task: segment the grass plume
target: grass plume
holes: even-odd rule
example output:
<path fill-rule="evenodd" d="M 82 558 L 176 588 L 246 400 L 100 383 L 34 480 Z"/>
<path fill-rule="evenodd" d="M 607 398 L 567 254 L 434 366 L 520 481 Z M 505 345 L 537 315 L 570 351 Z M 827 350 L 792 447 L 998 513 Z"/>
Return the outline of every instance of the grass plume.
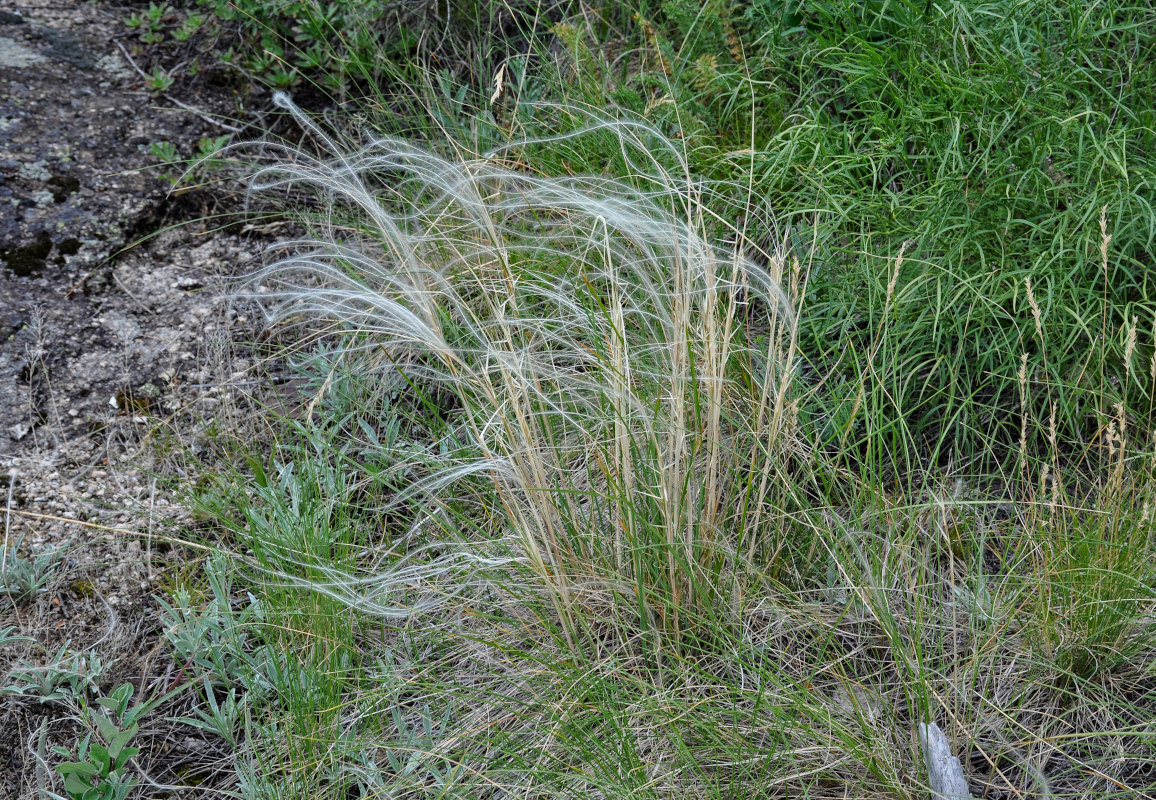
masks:
<path fill-rule="evenodd" d="M 454 162 L 395 138 L 375 138 L 355 153 L 344 153 L 282 94 L 276 102 L 336 151 L 328 162 L 298 154 L 258 174 L 256 190 L 307 186 L 323 197 L 329 216 L 317 239 L 285 244 L 289 253 L 258 275 L 262 298 L 275 318 L 320 317 L 340 321 L 383 373 L 398 373 L 427 395 L 439 390 L 452 396 L 451 427 L 470 455 L 447 460 L 402 493 L 422 495 L 444 514 L 456 483 L 483 475 L 494 488 L 492 512 L 517 535 L 536 573 L 550 585 L 563 618 L 573 620 L 572 606 L 594 592 L 632 598 L 640 625 L 682 636 L 686 609 L 725 613 L 741 545 L 759 553 L 768 494 L 777 482 L 794 343 L 794 317 L 779 283 L 784 256 L 771 253 L 768 266 L 712 243 L 699 187 L 690 182 L 679 148 L 648 126 L 602 121 L 591 129 L 617 137 L 624 159 L 642 169 L 635 177 L 644 188 L 605 178 L 547 178 L 503 167 L 500 154 Z"/>

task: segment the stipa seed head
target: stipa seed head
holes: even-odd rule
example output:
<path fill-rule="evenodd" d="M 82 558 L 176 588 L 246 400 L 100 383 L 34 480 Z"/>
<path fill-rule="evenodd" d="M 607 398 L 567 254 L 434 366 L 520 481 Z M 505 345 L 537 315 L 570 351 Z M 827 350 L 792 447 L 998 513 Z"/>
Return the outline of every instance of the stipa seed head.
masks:
<path fill-rule="evenodd" d="M 387 368 L 403 370 L 409 380 L 449 390 L 459 403 L 452 423 L 477 460 L 436 465 L 400 493 L 441 503 L 460 481 L 484 474 L 496 488 L 505 520 L 525 541 L 529 560 L 557 586 L 567 581 L 561 563 L 606 559 L 629 570 L 633 561 L 622 556 L 657 538 L 668 543 L 666 574 L 677 600 L 695 584 L 678 572 L 696 561 L 674 551 L 727 553 L 726 531 L 739 504 L 726 494 L 750 483 L 732 479 L 784 429 L 790 358 L 779 347 L 794 348 L 794 316 L 776 278 L 786 267 L 775 253 L 768 268 L 714 243 L 703 198 L 710 189 L 692 181 L 678 147 L 640 122 L 597 120 L 571 136 L 522 144 L 524 149 L 554 146 L 569 138 L 611 135 L 641 186 L 595 177 L 546 177 L 505 168 L 497 161 L 503 150 L 482 158 L 453 161 L 397 138 L 374 138 L 356 152 L 343 152 L 282 94 L 277 101 L 336 153 L 326 160 L 297 154 L 259 172 L 254 188 L 307 187 L 327 205 L 332 222 L 317 239 L 285 243 L 284 256 L 257 276 L 269 290 L 259 296 L 275 319 L 319 317 L 343 323 L 357 346 L 385 348 Z M 591 542 L 584 532 L 597 517 L 617 521 L 614 543 Z M 739 323 L 761 313 L 770 336 L 746 337 Z M 730 368 L 737 361 L 756 365 L 755 382 L 734 380 Z M 606 572 L 585 562 L 571 571 Z"/>

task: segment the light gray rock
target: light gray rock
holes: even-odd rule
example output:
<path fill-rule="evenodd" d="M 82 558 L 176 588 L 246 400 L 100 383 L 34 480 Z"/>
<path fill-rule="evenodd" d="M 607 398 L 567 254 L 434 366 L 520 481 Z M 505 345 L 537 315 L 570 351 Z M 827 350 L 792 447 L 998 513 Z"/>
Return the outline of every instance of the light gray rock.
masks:
<path fill-rule="evenodd" d="M 16 41 L 6 37 L 0 37 L 0 66 L 19 68 L 25 68 L 44 60 L 44 57 L 32 49 Z"/>

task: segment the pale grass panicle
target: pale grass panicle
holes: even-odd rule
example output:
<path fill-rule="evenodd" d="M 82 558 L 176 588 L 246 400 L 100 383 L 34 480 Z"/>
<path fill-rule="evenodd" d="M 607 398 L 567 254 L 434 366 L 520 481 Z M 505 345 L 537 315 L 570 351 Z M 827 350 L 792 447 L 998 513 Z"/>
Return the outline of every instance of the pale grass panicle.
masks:
<path fill-rule="evenodd" d="M 452 161 L 396 138 L 372 138 L 357 152 L 345 152 L 283 95 L 276 100 L 331 151 L 327 161 L 297 151 L 257 174 L 256 191 L 308 187 L 317 192 L 327 212 L 314 238 L 283 244 L 283 256 L 255 277 L 262 301 L 274 319 L 325 318 L 345 324 L 349 349 L 373 350 L 387 369 L 404 371 L 407 380 L 450 389 L 460 403 L 460 428 L 476 456 L 447 463 L 402 494 L 423 495 L 439 508 L 458 482 L 480 474 L 493 483 L 501 515 L 564 610 L 593 575 L 602 586 L 623 582 L 623 592 L 669 604 L 675 620 L 659 612 L 662 624 L 678 628 L 677 609 L 711 603 L 696 572 L 736 562 L 739 514 L 757 520 L 774 485 L 776 443 L 787 420 L 789 376 L 795 338 L 791 306 L 776 280 L 785 267 L 780 253 L 769 254 L 767 267 L 712 242 L 710 222 L 678 146 L 639 123 L 596 121 L 573 136 L 612 134 L 643 189 L 611 178 L 548 178 L 499 166 L 499 155 Z"/>

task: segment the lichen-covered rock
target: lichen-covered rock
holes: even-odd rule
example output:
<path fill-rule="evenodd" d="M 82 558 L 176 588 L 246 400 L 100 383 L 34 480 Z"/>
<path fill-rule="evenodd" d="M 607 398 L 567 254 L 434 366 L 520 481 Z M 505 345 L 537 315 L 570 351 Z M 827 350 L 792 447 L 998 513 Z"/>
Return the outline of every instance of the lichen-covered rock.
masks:
<path fill-rule="evenodd" d="M 23 14 L 7 12 L 0 18 L 0 270 L 24 279 L 69 266 L 80 269 L 100 261 L 126 244 L 126 233 L 140 227 L 162 207 L 168 183 L 145 168 L 151 158 L 138 147 L 142 141 L 173 136 L 174 131 L 190 124 L 189 115 L 157 108 L 147 95 L 131 90 L 124 72 L 109 73 L 97 65 L 119 63 L 111 22 L 90 11 L 43 20 L 34 8 Z"/>

